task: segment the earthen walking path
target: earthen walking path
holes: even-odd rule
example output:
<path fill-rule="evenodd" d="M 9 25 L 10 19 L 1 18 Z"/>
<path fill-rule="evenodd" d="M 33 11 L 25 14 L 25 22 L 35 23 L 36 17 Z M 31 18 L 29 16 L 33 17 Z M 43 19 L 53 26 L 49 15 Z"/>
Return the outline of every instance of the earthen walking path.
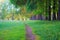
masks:
<path fill-rule="evenodd" d="M 33 35 L 32 30 L 30 27 L 31 26 L 25 25 L 26 27 L 26 40 L 35 40 L 35 36 Z"/>

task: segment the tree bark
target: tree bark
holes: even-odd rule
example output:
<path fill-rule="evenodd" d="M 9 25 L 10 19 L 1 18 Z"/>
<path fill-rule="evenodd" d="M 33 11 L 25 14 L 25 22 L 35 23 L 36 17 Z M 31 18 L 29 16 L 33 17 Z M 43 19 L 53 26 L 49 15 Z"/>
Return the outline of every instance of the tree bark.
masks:
<path fill-rule="evenodd" d="M 60 20 L 60 0 L 59 1 L 59 6 L 58 10 L 57 19 Z"/>
<path fill-rule="evenodd" d="M 55 7 L 56 9 L 56 0 L 53 0 L 53 20 L 56 20 L 56 14 L 55 9 L 56 11 Z"/>
<path fill-rule="evenodd" d="M 49 17 L 48 15 L 49 21 L 51 21 L 51 8 L 49 4 L 49 15 L 48 13 Z"/>

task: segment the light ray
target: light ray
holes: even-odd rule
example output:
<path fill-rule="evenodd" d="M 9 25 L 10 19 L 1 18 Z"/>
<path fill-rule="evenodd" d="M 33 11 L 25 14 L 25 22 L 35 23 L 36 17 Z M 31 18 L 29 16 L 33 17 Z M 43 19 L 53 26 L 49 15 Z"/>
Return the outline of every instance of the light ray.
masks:
<path fill-rule="evenodd" d="M 6 0 L 0 0 L 0 3 L 2 3 Z"/>

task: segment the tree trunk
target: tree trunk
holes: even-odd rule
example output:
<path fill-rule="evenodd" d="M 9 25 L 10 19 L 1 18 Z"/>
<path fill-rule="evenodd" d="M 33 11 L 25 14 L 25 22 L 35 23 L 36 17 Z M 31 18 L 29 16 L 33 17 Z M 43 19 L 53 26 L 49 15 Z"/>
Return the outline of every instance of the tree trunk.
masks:
<path fill-rule="evenodd" d="M 42 14 L 38 14 L 37 16 L 36 14 L 36 20 L 43 20 L 43 18 Z"/>
<path fill-rule="evenodd" d="M 56 20 L 56 14 L 55 9 L 56 11 L 55 7 L 56 9 L 56 0 L 53 0 L 53 20 Z"/>
<path fill-rule="evenodd" d="M 36 15 L 35 15 L 31 17 L 30 20 L 36 20 Z"/>
<path fill-rule="evenodd" d="M 51 21 L 51 8 L 49 4 L 49 17 L 48 15 L 49 21 Z"/>
<path fill-rule="evenodd" d="M 57 19 L 60 20 L 60 0 L 59 1 L 59 6 L 58 10 Z"/>
<path fill-rule="evenodd" d="M 58 20 L 60 20 L 60 9 L 59 7 L 59 11 L 57 15 Z"/>
<path fill-rule="evenodd" d="M 38 14 L 33 16 L 29 19 L 32 20 L 44 20 L 44 16 L 41 15 L 43 14 Z"/>
<path fill-rule="evenodd" d="M 56 20 L 56 15 L 57 14 L 53 13 L 53 20 Z"/>

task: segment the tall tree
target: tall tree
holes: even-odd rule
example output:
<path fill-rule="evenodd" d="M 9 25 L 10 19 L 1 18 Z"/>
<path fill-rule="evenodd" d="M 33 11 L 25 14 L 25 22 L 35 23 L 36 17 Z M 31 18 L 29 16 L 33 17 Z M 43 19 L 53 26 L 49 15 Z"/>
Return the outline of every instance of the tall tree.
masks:
<path fill-rule="evenodd" d="M 59 21 L 60 19 L 60 0 L 58 0 L 59 5 L 58 3 L 59 6 L 58 11 L 57 17 Z"/>
<path fill-rule="evenodd" d="M 53 1 L 53 20 L 56 20 L 56 11 L 55 13 L 56 7 L 56 2 L 58 1 L 54 0 Z"/>
<path fill-rule="evenodd" d="M 28 11 L 26 13 L 30 12 L 30 15 L 33 11 L 34 16 L 36 14 L 37 17 L 36 18 L 40 16 L 37 16 L 37 14 L 39 14 L 43 13 L 43 0 L 10 0 L 11 2 L 12 3 L 17 6 L 20 7 L 22 8 L 20 9 L 24 9 L 22 10 L 20 11 L 22 11 L 25 9 L 25 11 Z M 24 13 L 25 15 L 25 12 L 21 13 L 23 14 Z M 24 8 L 24 7 L 25 7 L 26 8 Z"/>

